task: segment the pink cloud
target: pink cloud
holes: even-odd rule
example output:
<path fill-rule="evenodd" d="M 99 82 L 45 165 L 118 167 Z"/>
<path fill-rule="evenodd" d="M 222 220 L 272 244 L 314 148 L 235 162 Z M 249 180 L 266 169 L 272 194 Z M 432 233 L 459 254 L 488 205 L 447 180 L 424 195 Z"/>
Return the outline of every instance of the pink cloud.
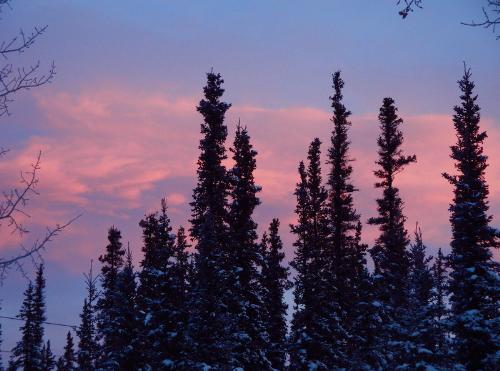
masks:
<path fill-rule="evenodd" d="M 147 198 L 150 193 L 167 196 L 171 212 L 177 222 L 186 225 L 192 188 L 183 186 L 174 190 L 171 185 L 181 178 L 195 179 L 198 150 L 200 117 L 195 109 L 198 99 L 193 97 L 175 97 L 159 92 L 147 93 L 115 88 L 102 88 L 73 94 L 57 92 L 37 97 L 38 106 L 45 119 L 46 134 L 31 137 L 23 149 L 12 153 L 13 161 L 0 163 L 1 172 L 17 174 L 18 169 L 27 167 L 39 149 L 43 151 L 43 158 L 40 188 L 43 197 L 34 213 L 43 221 L 64 221 L 75 209 L 89 215 L 67 237 L 75 240 L 74 247 L 78 256 L 94 256 L 105 236 L 86 241 L 92 215 L 99 215 L 120 221 L 127 220 L 130 210 L 151 211 L 158 208 L 159 200 Z M 294 107 L 275 109 L 241 105 L 230 108 L 227 119 L 229 130 L 227 146 L 231 145 L 238 117 L 248 127 L 255 147 L 259 153 L 256 180 L 264 188 L 260 196 L 263 202 L 258 211 L 258 221 L 263 230 L 274 215 L 282 218 L 282 232 L 290 253 L 292 238 L 289 234 L 287 224 L 293 222 L 295 202 L 293 194 L 297 178 L 298 161 L 306 159 L 308 145 L 315 136 L 321 139 L 324 160 L 329 143 L 331 125 L 329 111 L 308 107 Z M 424 231 L 424 236 L 431 245 L 446 247 L 449 240 L 448 205 L 452 197 L 451 188 L 441 176 L 442 171 L 453 171 L 449 147 L 455 140 L 450 116 L 439 114 L 405 116 L 403 111 L 405 140 L 404 148 L 407 153 L 416 153 L 418 164 L 411 165 L 397 180 L 404 199 L 409 231 L 418 220 Z M 354 171 L 353 181 L 360 190 L 354 197 L 364 222 L 376 213 L 375 199 L 381 193 L 373 188 L 378 130 L 377 114 L 352 116 L 351 140 Z M 485 147 L 491 163 L 487 177 L 490 184 L 492 211 L 500 211 L 500 176 L 499 149 L 494 144 L 500 142 L 500 130 L 491 119 L 483 119 L 483 126 L 490 134 Z M 377 234 L 376 227 L 365 226 L 364 239 L 371 244 Z M 137 227 L 129 233 L 133 243 L 140 246 L 140 235 L 135 221 L 128 221 Z M 60 250 L 49 255 L 52 259 L 63 261 L 68 250 Z M 324 178 L 329 170 L 323 161 Z"/>
<path fill-rule="evenodd" d="M 192 174 L 195 168 L 194 155 L 196 150 L 197 136 L 197 124 L 195 120 L 194 101 L 186 98 L 172 99 L 160 94 L 139 96 L 120 90 L 110 90 L 83 92 L 76 96 L 71 96 L 65 93 L 57 93 L 52 97 L 44 96 L 39 97 L 39 105 L 48 118 L 47 124 L 54 131 L 50 137 L 42 138 L 33 138 L 30 147 L 46 147 L 45 162 L 49 168 L 60 167 L 59 177 L 50 177 L 54 183 L 64 182 L 66 177 L 73 180 L 72 186 L 66 189 L 67 193 L 77 195 L 83 198 L 87 204 L 92 203 L 92 198 L 84 195 L 97 192 L 120 198 L 130 207 L 137 207 L 142 193 L 152 188 L 158 181 L 166 179 L 172 174 L 176 176 Z"/>

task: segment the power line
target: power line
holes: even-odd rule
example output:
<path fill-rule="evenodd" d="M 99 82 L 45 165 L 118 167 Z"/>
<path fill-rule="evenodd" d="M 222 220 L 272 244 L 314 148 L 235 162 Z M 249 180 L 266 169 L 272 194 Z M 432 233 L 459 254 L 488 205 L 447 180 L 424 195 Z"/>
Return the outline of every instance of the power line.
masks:
<path fill-rule="evenodd" d="M 43 324 L 57 326 L 68 327 L 74 330 L 75 331 L 77 330 L 77 326 L 73 325 L 59 323 L 51 322 L 42 322 Z M 24 321 L 23 319 L 15 317 L 8 316 L 4 316 L 0 315 L 0 318 L 5 319 L 20 321 Z"/>
<path fill-rule="evenodd" d="M 12 350 L 0 350 L 0 353 L 14 353 L 14 351 Z M 54 354 L 52 355 L 58 358 L 62 356 L 62 354 L 55 353 L 51 353 Z"/>

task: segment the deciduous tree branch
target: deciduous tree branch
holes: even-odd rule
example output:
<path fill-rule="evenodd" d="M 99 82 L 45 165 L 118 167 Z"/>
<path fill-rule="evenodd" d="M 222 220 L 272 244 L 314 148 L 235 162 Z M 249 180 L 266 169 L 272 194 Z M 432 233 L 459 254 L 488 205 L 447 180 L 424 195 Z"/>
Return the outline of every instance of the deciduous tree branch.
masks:
<path fill-rule="evenodd" d="M 496 32 L 496 28 L 500 23 L 500 0 L 488 0 L 488 9 L 484 7 L 482 9 L 484 18 L 482 22 L 478 22 L 472 21 L 470 23 L 462 22 L 462 24 L 467 26 L 478 27 L 491 28 L 494 33 Z M 496 37 L 500 40 L 500 35 Z"/>
<path fill-rule="evenodd" d="M 494 33 L 496 32 L 496 28 L 500 23 L 500 0 L 487 0 L 487 6 L 482 7 L 483 16 L 483 20 L 480 22 L 473 21 L 469 22 L 462 22 L 462 24 L 467 26 L 478 27 L 491 28 Z M 422 8 L 423 0 L 397 0 L 397 6 L 404 6 L 399 10 L 399 15 L 404 19 L 412 12 L 417 8 Z M 500 39 L 500 36 L 497 36 L 497 39 Z"/>
<path fill-rule="evenodd" d="M 10 60 L 13 56 L 23 53 L 33 45 L 46 30 L 48 26 L 41 27 L 35 27 L 32 32 L 28 35 L 21 29 L 19 34 L 4 41 L 0 42 L 0 55 L 6 61 L 4 65 L 0 67 L 0 116 L 9 115 L 9 105 L 12 101 L 12 96 L 16 93 L 22 90 L 28 90 L 51 82 L 56 74 L 54 62 L 46 73 L 40 73 L 40 61 L 27 67 L 15 67 Z M 2 10 L 2 5 L 9 4 L 7 0 L 0 0 L 0 13 Z"/>
<path fill-rule="evenodd" d="M 21 251 L 20 253 L 9 258 L 0 258 L 0 283 L 5 278 L 5 274 L 10 268 L 14 267 L 18 268 L 23 273 L 22 265 L 22 261 L 28 258 L 31 259 L 35 263 L 41 259 L 40 252 L 44 250 L 48 244 L 55 237 L 62 231 L 81 216 L 80 214 L 63 225 L 57 224 L 54 227 L 46 229 L 46 233 L 43 239 L 38 239 L 33 242 L 32 246 L 28 247 L 21 245 Z"/>

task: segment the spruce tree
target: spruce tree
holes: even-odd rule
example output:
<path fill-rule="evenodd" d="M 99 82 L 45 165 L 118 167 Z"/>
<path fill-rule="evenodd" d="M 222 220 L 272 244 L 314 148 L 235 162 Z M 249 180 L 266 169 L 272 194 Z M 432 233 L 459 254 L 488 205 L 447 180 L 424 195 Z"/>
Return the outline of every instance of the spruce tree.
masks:
<path fill-rule="evenodd" d="M 225 289 L 229 278 L 226 266 L 226 260 L 229 242 L 227 220 L 227 207 L 228 185 L 226 169 L 222 162 L 227 157 L 224 145 L 227 135 L 227 128 L 224 122 L 224 116 L 230 105 L 220 100 L 224 91 L 222 87 L 223 81 L 220 75 L 210 72 L 207 76 L 207 83 L 204 89 L 204 97 L 196 108 L 202 115 L 204 120 L 201 126 L 202 137 L 199 147 L 201 152 L 198 161 L 198 181 L 193 193 L 191 225 L 190 233 L 195 242 L 195 273 L 190 301 L 191 311 L 189 333 L 192 361 L 199 366 L 207 365 L 215 367 L 228 363 L 229 354 L 225 351 L 230 344 L 226 327 L 230 317 L 227 305 L 229 292 Z"/>
<path fill-rule="evenodd" d="M 77 332 L 79 339 L 77 357 L 79 369 L 83 371 L 91 371 L 95 369 L 98 352 L 99 351 L 96 335 L 96 317 L 95 306 L 98 295 L 96 285 L 97 280 L 93 275 L 92 261 L 89 273 L 85 275 L 85 279 L 87 292 L 87 296 L 84 300 L 83 308 L 80 316 L 81 322 Z"/>
<path fill-rule="evenodd" d="M 447 305 L 448 298 L 446 293 L 447 289 L 446 259 L 443 255 L 441 249 L 439 249 L 432 268 L 432 277 L 433 285 L 431 298 L 431 302 L 432 330 L 434 341 L 434 354 L 438 367 L 445 369 L 451 367 L 450 360 L 450 344 L 448 334 L 448 323 L 449 311 Z"/>
<path fill-rule="evenodd" d="M 174 367 L 176 363 L 184 358 L 183 347 L 185 344 L 186 320 L 186 306 L 187 290 L 186 283 L 188 264 L 188 255 L 186 249 L 188 246 L 183 228 L 179 228 L 176 241 L 176 235 L 169 230 L 169 220 L 166 213 L 166 199 L 162 203 L 162 210 L 159 217 L 159 221 L 160 233 L 159 232 L 160 243 L 166 246 L 168 255 L 165 267 L 166 281 L 161 283 L 162 287 L 160 287 L 164 297 L 162 308 L 165 343 L 164 352 L 165 356 L 161 361 L 164 368 Z"/>
<path fill-rule="evenodd" d="M 255 184 L 254 175 L 257 153 L 250 142 L 250 138 L 247 129 L 238 124 L 233 146 L 230 150 L 233 154 L 234 166 L 228 173 L 230 188 L 230 201 L 228 216 L 229 235 L 230 241 L 226 269 L 230 277 L 227 290 L 231 292 L 229 308 L 231 319 L 231 346 L 234 358 L 229 361 L 232 368 L 241 367 L 246 370 L 252 367 L 264 370 L 271 366 L 265 356 L 265 337 L 261 315 L 262 302 L 259 276 L 257 268 L 260 261 L 259 248 L 257 241 L 257 225 L 253 218 L 254 208 L 259 205 L 260 201 L 256 195 L 262 189 Z"/>
<path fill-rule="evenodd" d="M 160 215 L 153 213 L 146 216 L 140 223 L 143 230 L 143 249 L 144 257 L 141 262 L 142 270 L 139 275 L 140 283 L 138 290 L 138 306 L 142 320 L 142 346 L 145 360 L 149 367 L 156 369 L 160 367 L 161 362 L 166 359 L 171 359 L 172 355 L 170 350 L 172 341 L 171 336 L 173 331 L 170 316 L 172 308 L 168 304 L 170 291 L 169 284 L 169 268 L 174 248 L 175 240 L 167 213 L 166 203 L 162 199 L 162 210 Z"/>
<path fill-rule="evenodd" d="M 178 229 L 176 236 L 176 242 L 174 248 L 174 253 L 175 265 L 172 274 L 176 290 L 175 307 L 177 308 L 179 317 L 177 321 L 185 331 L 185 327 L 187 320 L 187 316 L 189 309 L 187 306 L 187 300 L 190 287 L 190 281 L 192 274 L 192 266 L 188 250 L 190 246 L 184 227 L 180 226 Z"/>
<path fill-rule="evenodd" d="M 286 346 L 287 324 L 286 318 L 288 306 L 284 300 L 284 294 L 286 290 L 290 288 L 291 283 L 288 279 L 289 273 L 289 269 L 282 264 L 285 257 L 283 250 L 283 245 L 279 233 L 279 229 L 280 223 L 278 219 L 273 219 L 269 226 L 268 235 L 264 233 L 261 243 L 262 267 L 261 275 L 263 307 L 263 320 L 264 328 L 268 335 L 267 357 L 273 369 L 278 370 L 285 370 L 286 358 L 287 351 Z"/>
<path fill-rule="evenodd" d="M 351 316 L 348 341 L 348 354 L 349 358 L 348 369 L 355 370 L 382 370 L 387 368 L 387 358 L 385 354 L 386 339 L 382 336 L 384 324 L 382 320 L 384 318 L 382 305 L 378 300 L 375 289 L 373 277 L 369 272 L 366 265 L 365 253 L 367 246 L 361 243 L 361 232 L 362 228 L 360 220 L 358 224 L 355 239 L 355 244 L 359 247 L 353 250 L 353 260 L 359 261 L 357 265 L 358 269 L 353 276 L 356 283 L 357 291 L 355 295 L 357 306 L 352 313 L 348 314 Z"/>
<path fill-rule="evenodd" d="M 46 319 L 45 314 L 45 280 L 43 274 L 44 270 L 43 265 L 40 265 L 36 272 L 35 285 L 30 282 L 27 289 L 24 294 L 24 300 L 18 318 L 22 319 L 24 323 L 20 330 L 22 334 L 22 338 L 16 345 L 12 351 L 11 358 L 9 362 L 9 370 L 15 370 L 21 367 L 25 370 L 41 370 L 43 362 L 43 354 L 42 350 L 44 345 L 43 338 L 44 330 L 43 323 Z"/>
<path fill-rule="evenodd" d="M 143 229 L 144 251 L 144 258 L 141 263 L 142 270 L 139 276 L 140 280 L 140 285 L 138 289 L 138 306 L 142 320 L 141 337 L 143 353 L 147 365 L 155 369 L 163 369 L 172 367 L 182 359 L 186 318 L 186 308 L 188 256 L 185 250 L 188 247 L 183 227 L 179 229 L 177 242 L 172 230 L 167 212 L 167 200 L 163 199 L 160 213 L 149 214 L 140 224 Z"/>
<path fill-rule="evenodd" d="M 160 290 L 161 283 L 165 281 L 163 265 L 165 265 L 166 255 L 162 252 L 168 247 L 159 245 L 157 236 L 159 232 L 157 213 L 151 213 L 143 218 L 139 224 L 142 229 L 143 239 L 143 258 L 140 264 L 142 269 L 139 274 L 139 283 L 137 299 L 138 312 L 141 319 L 141 344 L 142 356 L 147 366 L 152 367 L 160 362 L 162 351 L 160 343 L 164 338 L 160 335 L 163 325 L 159 315 L 161 311 L 163 299 L 162 296 L 163 290 Z M 170 232 L 171 228 L 166 231 Z"/>
<path fill-rule="evenodd" d="M 101 294 L 97 302 L 97 307 L 98 312 L 97 319 L 98 337 L 101 343 L 101 346 L 97 364 L 98 368 L 113 369 L 112 367 L 119 367 L 111 359 L 121 344 L 121 338 L 120 329 L 116 327 L 116 306 L 115 306 L 117 287 L 117 280 L 124 263 L 123 258 L 125 251 L 121 242 L 121 232 L 113 226 L 108 231 L 108 243 L 105 254 L 100 256 L 98 260 L 102 263 L 101 274 Z"/>
<path fill-rule="evenodd" d="M 28 286 L 24 293 L 24 299 L 19 313 L 17 317 L 24 321 L 23 325 L 19 328 L 22 335 L 21 339 L 12 350 L 9 362 L 8 370 L 17 370 L 21 368 L 28 370 L 32 370 L 36 368 L 33 364 L 34 352 L 34 343 L 32 331 L 33 327 L 33 294 L 34 288 L 32 282 L 29 282 Z"/>
<path fill-rule="evenodd" d="M 55 358 L 51 350 L 50 341 L 49 339 L 46 344 L 45 343 L 42 349 L 42 366 L 41 370 L 44 371 L 52 371 L 56 365 Z"/>
<path fill-rule="evenodd" d="M 461 104 L 454 107 L 453 123 L 456 131 L 457 141 L 451 148 L 451 157 L 454 161 L 458 175 L 443 174 L 445 178 L 451 183 L 454 189 L 454 197 L 450 209 L 450 219 L 452 230 L 451 253 L 449 257 L 450 275 L 450 298 L 452 315 L 453 347 L 456 361 L 468 370 L 495 369 L 500 365 L 500 328 L 499 305 L 500 291 L 499 264 L 492 259 L 492 249 L 500 247 L 500 232 L 489 225 L 493 217 L 488 215 L 488 199 L 489 190 L 485 178 L 485 171 L 487 167 L 487 157 L 484 153 L 483 143 L 488 134 L 480 129 L 480 108 L 477 103 L 477 97 L 474 93 L 474 83 L 471 79 L 470 70 L 466 68 L 462 79 L 458 82 L 461 92 Z"/>
<path fill-rule="evenodd" d="M 308 358 L 305 341 L 309 338 L 307 324 L 308 320 L 307 313 L 308 308 L 305 303 L 309 300 L 312 282 L 309 273 L 309 269 L 311 252 L 309 248 L 308 237 L 309 213 L 308 207 L 309 201 L 307 178 L 304 162 L 301 160 L 298 169 L 300 179 L 297 185 L 294 193 L 297 201 L 295 211 L 297 218 L 297 223 L 294 225 L 290 225 L 292 233 L 297 237 L 293 245 L 295 248 L 295 255 L 291 265 L 296 272 L 293 283 L 294 285 L 294 308 L 290 338 L 290 362 L 293 367 L 299 368 L 299 364 L 304 367 L 308 362 Z"/>
<path fill-rule="evenodd" d="M 56 371 L 64 370 L 65 366 L 64 360 L 63 357 L 59 357 L 58 361 L 56 363 Z"/>
<path fill-rule="evenodd" d="M 33 359 L 35 368 L 41 367 L 42 362 L 42 348 L 44 343 L 43 339 L 44 335 L 44 328 L 43 324 L 46 320 L 45 288 L 44 267 L 42 263 L 38 268 L 35 279 L 35 288 L 33 298 L 33 324 L 32 333 L 34 345 L 34 357 Z"/>
<path fill-rule="evenodd" d="M 64 353 L 59 359 L 57 363 L 57 371 L 74 371 L 78 370 L 74 348 L 73 338 L 70 332 L 68 331 L 66 339 L 66 343 L 64 349 Z"/>
<path fill-rule="evenodd" d="M 404 122 L 397 114 L 397 109 L 392 98 L 384 98 L 379 117 L 381 133 L 377 141 L 379 148 L 378 152 L 379 158 L 376 163 L 380 168 L 373 173 L 379 180 L 374 186 L 383 190 L 382 198 L 377 199 L 378 216 L 368 220 L 369 224 L 379 226 L 380 234 L 370 252 L 375 265 L 374 276 L 378 299 L 382 305 L 381 309 L 385 317 L 385 334 L 389 343 L 386 354 L 392 365 L 404 364 L 406 358 L 405 351 L 405 345 L 406 337 L 404 323 L 408 302 L 408 284 L 409 262 L 407 248 L 409 240 L 405 224 L 406 218 L 403 213 L 403 202 L 399 194 L 399 190 L 395 185 L 395 177 L 409 164 L 416 161 L 416 155 L 404 156 L 401 147 L 403 140 L 403 134 L 399 126 Z"/>
<path fill-rule="evenodd" d="M 339 309 L 328 296 L 329 283 L 328 278 L 328 262 L 324 253 L 327 234 L 325 211 L 325 202 L 327 198 L 327 192 L 321 184 L 320 148 L 321 142 L 316 138 L 309 147 L 307 171 L 302 161 L 299 166 L 300 181 L 297 186 L 295 193 L 297 200 L 296 212 L 298 219 L 297 225 L 291 225 L 292 231 L 297 237 L 294 245 L 296 249 L 292 266 L 297 272 L 294 283 L 295 312 L 292 322 L 290 357 L 290 366 L 294 369 L 305 369 L 312 367 L 327 369 L 338 362 L 341 357 L 341 349 L 331 346 L 341 335 L 343 331 L 340 324 Z"/>
<path fill-rule="evenodd" d="M 352 358 L 353 351 L 358 350 L 361 340 L 355 333 L 356 322 L 360 315 L 360 301 L 365 300 L 361 295 L 361 287 L 366 285 L 366 261 L 364 256 L 367 246 L 361 243 L 361 230 L 360 215 L 356 212 L 353 201 L 353 193 L 358 190 L 352 185 L 351 178 L 353 170 L 351 164 L 352 160 L 349 153 L 350 149 L 350 142 L 348 138 L 348 130 L 351 125 L 349 119 L 351 112 L 344 106 L 342 91 L 344 84 L 339 71 L 332 76 L 332 87 L 335 94 L 330 98 L 333 111 L 332 122 L 331 146 L 328 152 L 328 163 L 330 167 L 328 182 L 327 216 L 328 224 L 328 240 L 324 254 L 327 260 L 329 289 L 328 294 L 329 300 L 334 300 L 333 307 L 338 308 L 338 313 L 344 332 L 338 333 L 343 337 L 337 338 L 333 346 L 342 350 L 344 362 L 332 366 L 337 367 L 345 367 L 347 358 Z"/>
<path fill-rule="evenodd" d="M 107 355 L 104 365 L 107 368 L 115 370 L 138 370 L 141 366 L 141 359 L 139 353 L 139 337 L 138 333 L 139 327 L 138 315 L 136 305 L 136 289 L 135 274 L 132 263 L 132 257 L 129 247 L 126 254 L 126 261 L 122 270 L 119 271 L 116 282 L 116 288 L 113 294 L 113 306 L 110 310 L 112 320 L 110 328 L 109 337 L 113 339 L 113 347 Z"/>
<path fill-rule="evenodd" d="M 408 357 L 405 361 L 405 365 L 412 370 L 426 370 L 438 367 L 439 355 L 435 353 L 436 343 L 436 337 L 433 314 L 431 305 L 433 285 L 433 280 L 432 269 L 430 265 L 432 257 L 426 255 L 426 247 L 423 242 L 421 229 L 417 225 L 414 236 L 415 239 L 409 251 L 409 300 L 408 319 L 406 323 L 408 330 L 407 353 Z"/>
<path fill-rule="evenodd" d="M 190 259 L 190 255 L 187 250 L 190 246 L 184 229 L 181 225 L 177 231 L 173 254 L 173 263 L 170 273 L 170 286 L 171 290 L 170 301 L 172 309 L 172 322 L 175 335 L 172 339 L 172 358 L 174 362 L 183 366 L 186 355 L 190 350 L 186 346 L 186 335 L 190 310 L 188 303 L 188 297 L 190 290 L 190 286 L 192 275 L 192 263 Z"/>

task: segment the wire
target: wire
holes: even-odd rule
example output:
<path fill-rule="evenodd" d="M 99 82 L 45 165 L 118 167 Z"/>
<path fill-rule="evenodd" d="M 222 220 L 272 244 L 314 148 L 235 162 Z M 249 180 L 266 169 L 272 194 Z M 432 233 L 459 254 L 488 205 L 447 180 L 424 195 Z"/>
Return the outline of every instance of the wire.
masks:
<path fill-rule="evenodd" d="M 68 327 L 76 331 L 78 326 L 65 324 L 52 322 L 42 322 L 43 324 L 57 326 Z M 24 321 L 23 319 L 15 317 L 5 316 L 0 315 L 0 318 L 5 319 L 7 319 L 19 321 Z"/>
<path fill-rule="evenodd" d="M 14 351 L 12 350 L 0 350 L 0 353 L 14 353 Z M 60 354 L 52 353 L 53 356 L 59 358 L 63 355 Z"/>

